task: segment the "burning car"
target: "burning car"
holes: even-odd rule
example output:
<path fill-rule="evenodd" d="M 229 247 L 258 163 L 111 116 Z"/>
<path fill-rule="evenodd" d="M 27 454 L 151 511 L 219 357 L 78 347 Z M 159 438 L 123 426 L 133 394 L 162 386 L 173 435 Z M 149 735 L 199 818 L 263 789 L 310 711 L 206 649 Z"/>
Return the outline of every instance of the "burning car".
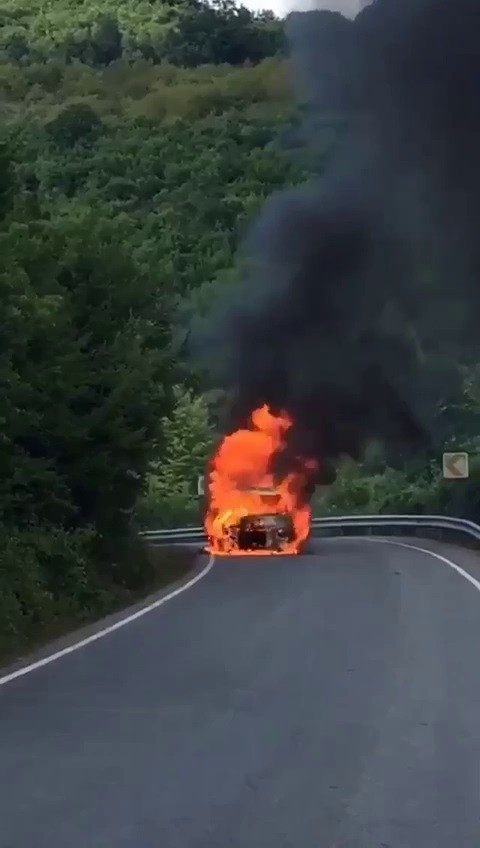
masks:
<path fill-rule="evenodd" d="M 305 499 L 306 485 L 311 464 L 305 463 L 277 480 L 271 470 L 272 460 L 286 448 L 285 435 L 292 423 L 287 414 L 275 415 L 265 406 L 252 412 L 249 429 L 239 430 L 225 437 L 212 461 L 208 484 L 208 506 L 205 523 L 209 552 L 224 555 L 298 554 L 309 535 L 311 514 L 309 504 Z"/>
<path fill-rule="evenodd" d="M 228 512 L 223 516 L 222 527 L 222 534 L 217 540 L 222 553 L 232 553 L 233 551 L 281 553 L 284 549 L 290 547 L 295 540 L 295 530 L 293 517 L 286 512 L 261 512 L 235 516 Z M 282 495 L 274 489 L 258 488 L 244 490 L 244 494 L 250 496 L 257 495 L 268 509 L 268 500 L 271 505 L 278 505 Z M 215 544 L 215 536 L 209 539 L 211 545 Z"/>
<path fill-rule="evenodd" d="M 241 518 L 238 523 L 225 525 L 223 536 L 218 542 L 219 552 L 228 553 L 243 551 L 249 553 L 255 552 L 280 553 L 293 542 L 295 537 L 293 522 L 289 515 L 269 514 L 247 515 Z M 211 545 L 215 540 L 210 540 Z"/>

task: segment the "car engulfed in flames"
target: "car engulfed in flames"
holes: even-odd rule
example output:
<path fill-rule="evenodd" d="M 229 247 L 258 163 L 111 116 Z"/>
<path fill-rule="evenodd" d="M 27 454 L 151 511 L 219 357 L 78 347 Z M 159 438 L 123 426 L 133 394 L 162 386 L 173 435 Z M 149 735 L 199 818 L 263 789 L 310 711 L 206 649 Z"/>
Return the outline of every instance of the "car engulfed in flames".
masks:
<path fill-rule="evenodd" d="M 286 447 L 286 435 L 293 423 L 285 413 L 274 415 L 266 405 L 252 412 L 248 429 L 238 430 L 224 438 L 212 460 L 208 483 L 208 506 L 205 521 L 205 528 L 208 540 L 207 550 L 211 553 L 223 555 L 249 555 L 296 554 L 300 553 L 309 535 L 311 514 L 305 495 L 309 478 L 314 468 L 314 463 L 296 459 L 294 470 L 279 476 L 271 471 L 275 459 L 281 456 Z"/>

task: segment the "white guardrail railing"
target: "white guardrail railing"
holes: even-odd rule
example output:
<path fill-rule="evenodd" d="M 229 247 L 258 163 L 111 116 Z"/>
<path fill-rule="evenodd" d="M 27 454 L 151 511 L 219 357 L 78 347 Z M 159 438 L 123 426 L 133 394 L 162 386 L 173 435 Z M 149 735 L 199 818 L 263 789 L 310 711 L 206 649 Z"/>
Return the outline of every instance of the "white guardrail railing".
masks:
<path fill-rule="evenodd" d="M 401 528 L 418 530 L 423 529 L 436 529 L 464 534 L 480 542 L 480 526 L 468 520 L 446 516 L 432 515 L 370 515 L 364 516 L 354 515 L 352 516 L 340 516 L 320 518 L 313 518 L 311 523 L 312 535 L 341 535 L 344 529 L 363 529 L 372 530 L 395 528 Z M 148 541 L 155 545 L 191 543 L 205 541 L 205 535 L 202 527 L 179 528 L 144 531 L 141 535 Z"/>

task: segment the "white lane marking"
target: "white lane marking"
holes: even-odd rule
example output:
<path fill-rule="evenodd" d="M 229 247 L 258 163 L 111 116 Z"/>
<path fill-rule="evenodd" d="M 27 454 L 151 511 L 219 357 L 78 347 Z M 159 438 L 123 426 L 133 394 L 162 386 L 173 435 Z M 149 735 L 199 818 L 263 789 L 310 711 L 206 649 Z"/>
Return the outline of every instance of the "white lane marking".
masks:
<path fill-rule="evenodd" d="M 480 592 L 480 582 L 457 564 L 445 557 L 431 550 L 407 543 L 384 539 L 367 538 L 365 541 L 394 545 L 408 549 L 417 551 L 431 556 L 437 559 L 447 565 L 459 574 Z"/>
<path fill-rule="evenodd" d="M 147 606 L 107 627 L 74 644 L 0 678 L 0 687 L 16 679 L 47 665 L 104 637 L 165 604 L 170 600 L 191 588 L 209 573 L 214 564 L 214 557 L 211 556 L 205 568 L 193 578 L 173 591 Z"/>

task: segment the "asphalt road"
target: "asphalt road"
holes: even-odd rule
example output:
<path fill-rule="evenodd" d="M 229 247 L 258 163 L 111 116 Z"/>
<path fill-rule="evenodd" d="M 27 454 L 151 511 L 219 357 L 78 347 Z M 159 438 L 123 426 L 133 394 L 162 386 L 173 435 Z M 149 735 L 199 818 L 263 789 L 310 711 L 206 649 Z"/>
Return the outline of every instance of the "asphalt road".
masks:
<path fill-rule="evenodd" d="M 219 562 L 195 587 L 122 629 L 37 671 L 0 687 L 0 848 L 478 848 L 480 844 L 480 593 L 451 568 L 426 554 L 387 544 L 354 540 L 319 542 L 312 553 L 297 559 L 245 559 Z"/>

